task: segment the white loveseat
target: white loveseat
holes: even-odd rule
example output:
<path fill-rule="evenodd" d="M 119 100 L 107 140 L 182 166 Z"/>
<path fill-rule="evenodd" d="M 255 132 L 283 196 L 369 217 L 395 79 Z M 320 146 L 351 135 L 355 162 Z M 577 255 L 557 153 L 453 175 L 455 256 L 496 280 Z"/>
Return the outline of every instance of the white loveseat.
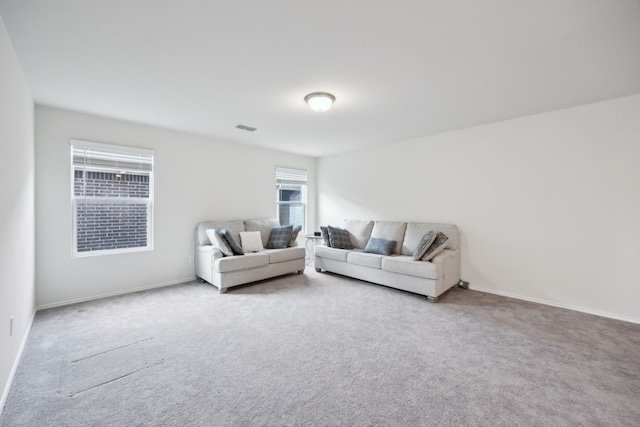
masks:
<path fill-rule="evenodd" d="M 242 255 L 224 256 L 223 251 L 213 245 L 207 234 L 208 229 L 220 230 L 225 229 L 236 235 L 245 231 L 259 231 L 264 245 L 266 248 L 271 229 L 279 225 L 277 221 L 272 219 L 262 220 L 208 221 L 199 223 L 195 231 L 195 272 L 197 277 L 216 286 L 222 294 L 229 288 L 294 272 L 302 274 L 305 267 L 305 248 L 296 246 L 279 249 L 265 249 L 261 251 Z"/>
<path fill-rule="evenodd" d="M 316 247 L 314 260 L 316 271 L 327 271 L 427 296 L 428 301 L 436 302 L 439 296 L 460 282 L 461 261 L 458 228 L 454 225 L 447 224 L 382 221 L 345 220 L 343 228 L 349 232 L 349 240 L 354 249 L 338 249 L 321 244 Z M 429 261 L 414 261 L 413 254 L 424 235 L 430 231 L 443 232 L 448 238 L 443 249 Z M 397 241 L 389 256 L 372 253 L 367 253 L 363 251 L 371 237 Z"/>

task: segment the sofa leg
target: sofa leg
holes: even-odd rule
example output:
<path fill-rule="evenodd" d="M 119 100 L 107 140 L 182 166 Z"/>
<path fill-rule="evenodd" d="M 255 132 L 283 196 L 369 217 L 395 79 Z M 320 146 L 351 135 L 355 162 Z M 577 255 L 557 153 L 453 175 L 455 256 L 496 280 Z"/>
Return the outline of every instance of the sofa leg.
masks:
<path fill-rule="evenodd" d="M 228 290 L 228 288 L 219 288 L 219 293 L 222 294 L 227 292 Z"/>
<path fill-rule="evenodd" d="M 315 271 L 319 273 L 320 271 L 321 273 L 321 269 L 316 267 L 315 270 Z"/>
<path fill-rule="evenodd" d="M 297 273 L 298 274 L 300 275 L 304 273 L 304 270 L 298 270 Z"/>
<path fill-rule="evenodd" d="M 438 297 L 427 296 L 427 301 L 431 303 L 436 303 L 438 301 Z"/>
<path fill-rule="evenodd" d="M 462 288 L 463 289 L 468 289 L 469 285 L 469 282 L 468 282 L 461 280 L 458 283 L 458 287 Z"/>

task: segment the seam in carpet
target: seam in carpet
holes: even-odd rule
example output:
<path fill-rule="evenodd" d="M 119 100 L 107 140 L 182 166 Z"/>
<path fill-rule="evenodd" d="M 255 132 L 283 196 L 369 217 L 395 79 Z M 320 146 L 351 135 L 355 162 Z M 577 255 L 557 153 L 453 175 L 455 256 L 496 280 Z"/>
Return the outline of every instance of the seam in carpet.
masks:
<path fill-rule="evenodd" d="M 166 359 L 163 359 L 158 362 L 152 365 L 147 366 L 123 375 L 107 381 L 77 392 L 69 394 L 70 398 L 74 397 L 78 395 L 97 388 L 124 378 L 139 372 L 155 367 L 164 363 Z"/>
<path fill-rule="evenodd" d="M 100 355 L 104 354 L 124 348 L 142 343 L 153 339 L 153 337 L 145 339 L 136 342 L 117 347 L 104 351 L 97 353 L 71 361 L 71 363 L 75 363 L 81 361 Z"/>

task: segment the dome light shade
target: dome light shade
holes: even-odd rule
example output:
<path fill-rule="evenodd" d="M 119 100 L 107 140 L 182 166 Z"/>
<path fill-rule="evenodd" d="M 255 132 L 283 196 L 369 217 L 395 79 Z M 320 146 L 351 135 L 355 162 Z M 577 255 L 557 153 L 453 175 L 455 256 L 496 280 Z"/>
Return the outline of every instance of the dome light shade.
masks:
<path fill-rule="evenodd" d="M 332 94 L 324 92 L 316 92 L 307 95 L 304 99 L 312 110 L 319 112 L 327 111 L 335 100 L 335 98 Z"/>

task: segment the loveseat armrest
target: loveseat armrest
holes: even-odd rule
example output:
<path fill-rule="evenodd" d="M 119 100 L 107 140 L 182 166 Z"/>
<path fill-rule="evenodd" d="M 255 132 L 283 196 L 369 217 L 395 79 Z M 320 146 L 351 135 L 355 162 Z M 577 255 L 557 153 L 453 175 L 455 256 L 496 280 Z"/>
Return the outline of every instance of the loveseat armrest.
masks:
<path fill-rule="evenodd" d="M 224 255 L 220 249 L 211 245 L 197 245 L 196 248 L 196 256 L 212 257 L 211 258 L 212 261 L 215 261 L 215 259 L 222 258 Z"/>
<path fill-rule="evenodd" d="M 195 272 L 196 276 L 208 282 L 213 284 L 213 269 L 215 260 L 224 256 L 221 250 L 211 245 L 196 245 L 195 248 L 195 258 L 194 256 Z"/>

